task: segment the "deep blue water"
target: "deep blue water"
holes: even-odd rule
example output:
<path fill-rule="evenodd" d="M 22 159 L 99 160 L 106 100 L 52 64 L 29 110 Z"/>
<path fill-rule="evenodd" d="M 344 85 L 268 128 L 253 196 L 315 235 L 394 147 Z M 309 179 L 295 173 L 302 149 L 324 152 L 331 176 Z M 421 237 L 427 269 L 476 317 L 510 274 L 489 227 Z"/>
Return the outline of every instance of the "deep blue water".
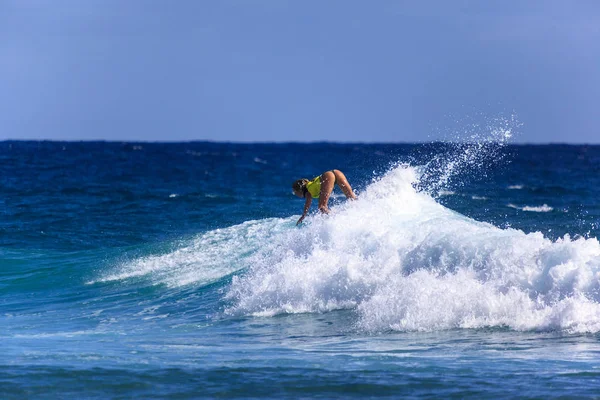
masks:
<path fill-rule="evenodd" d="M 399 397 L 513 398 L 600 397 L 600 229 L 600 146 L 541 145 L 519 146 L 491 142 L 452 144 L 300 144 L 0 142 L 0 341 L 0 398 L 302 398 Z M 331 201 L 331 216 L 312 214 L 301 227 L 294 226 L 304 204 L 291 193 L 291 182 L 302 177 L 312 178 L 332 167 L 344 171 L 360 200 L 347 203 L 338 188 Z"/>

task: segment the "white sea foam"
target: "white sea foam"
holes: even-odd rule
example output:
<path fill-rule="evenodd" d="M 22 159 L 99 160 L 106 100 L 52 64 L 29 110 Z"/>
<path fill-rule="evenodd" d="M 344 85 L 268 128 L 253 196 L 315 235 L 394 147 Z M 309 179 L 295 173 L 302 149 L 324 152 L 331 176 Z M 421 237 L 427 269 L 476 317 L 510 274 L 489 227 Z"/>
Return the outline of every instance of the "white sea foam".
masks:
<path fill-rule="evenodd" d="M 523 211 L 542 212 L 548 212 L 553 211 L 554 208 L 547 205 L 548 204 L 544 204 L 541 206 L 526 206 L 522 208 Z"/>
<path fill-rule="evenodd" d="M 512 185 L 508 186 L 508 189 L 513 190 L 520 190 L 524 188 L 524 185 L 518 184 L 520 185 Z"/>
<path fill-rule="evenodd" d="M 414 168 L 398 167 L 367 188 L 358 201 L 343 203 L 329 216 L 314 215 L 301 229 L 287 229 L 264 237 L 258 250 L 241 260 L 248 269 L 234 277 L 225 297 L 231 304 L 225 312 L 232 315 L 257 315 L 266 316 L 284 313 L 322 312 L 339 309 L 355 309 L 359 316 L 357 326 L 368 331 L 403 330 L 428 330 L 506 326 L 516 330 L 561 330 L 579 332 L 600 332 L 600 245 L 596 239 L 572 239 L 567 236 L 556 241 L 545 238 L 541 233 L 526 233 L 513 229 L 502 229 L 470 219 L 438 204 L 427 194 L 415 191 L 413 184 L 417 178 Z"/>
<path fill-rule="evenodd" d="M 444 190 L 440 190 L 439 195 L 440 196 L 448 196 L 455 195 L 455 193 L 454 191 Z"/>
<path fill-rule="evenodd" d="M 255 157 L 254 160 L 254 162 L 262 164 L 267 164 L 267 161 L 259 158 L 257 157 Z"/>
<path fill-rule="evenodd" d="M 508 207 L 518 209 L 523 211 L 538 212 L 549 212 L 554 210 L 554 208 L 547 205 L 548 204 L 544 204 L 541 206 L 528 206 L 520 207 L 511 203 L 507 205 Z"/>

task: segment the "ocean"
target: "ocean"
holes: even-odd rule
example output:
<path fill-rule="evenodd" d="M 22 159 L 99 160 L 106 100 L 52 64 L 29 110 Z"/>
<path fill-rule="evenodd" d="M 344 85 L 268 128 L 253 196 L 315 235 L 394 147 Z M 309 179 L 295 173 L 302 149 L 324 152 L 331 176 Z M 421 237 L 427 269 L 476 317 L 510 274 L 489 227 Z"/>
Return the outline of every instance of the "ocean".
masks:
<path fill-rule="evenodd" d="M 502 140 L 478 140 L 450 143 L 390 144 L 287 143 L 283 144 L 66 142 L 0 141 L 0 344 L 0 399 L 221 398 L 600 398 L 600 145 L 514 145 Z M 302 226 L 295 226 L 304 205 L 290 190 L 294 179 L 314 177 L 333 168 L 343 170 L 359 199 L 347 202 L 338 187 L 330 200 L 330 215 L 316 214 L 316 204 Z"/>

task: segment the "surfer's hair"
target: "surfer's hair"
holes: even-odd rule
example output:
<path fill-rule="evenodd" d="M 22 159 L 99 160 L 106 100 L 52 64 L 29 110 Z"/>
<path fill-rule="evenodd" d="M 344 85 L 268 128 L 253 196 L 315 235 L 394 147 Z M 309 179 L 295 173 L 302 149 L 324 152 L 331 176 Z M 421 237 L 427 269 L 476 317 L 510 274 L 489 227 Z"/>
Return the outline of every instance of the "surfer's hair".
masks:
<path fill-rule="evenodd" d="M 304 192 L 305 189 L 306 191 L 306 186 L 309 182 L 309 180 L 305 178 L 303 178 L 298 180 L 293 183 L 292 187 L 295 192 Z"/>

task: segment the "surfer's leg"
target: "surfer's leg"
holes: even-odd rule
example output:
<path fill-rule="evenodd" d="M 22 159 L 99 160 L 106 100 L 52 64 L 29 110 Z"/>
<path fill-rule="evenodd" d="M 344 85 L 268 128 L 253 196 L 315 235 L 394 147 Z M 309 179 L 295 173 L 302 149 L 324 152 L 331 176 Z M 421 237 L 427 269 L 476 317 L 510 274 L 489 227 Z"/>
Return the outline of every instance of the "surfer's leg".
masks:
<path fill-rule="evenodd" d="M 336 179 L 333 171 L 327 171 L 321 175 L 321 186 L 318 207 L 321 212 L 326 213 L 330 213 L 327 205 L 330 195 L 333 190 Z"/>
<path fill-rule="evenodd" d="M 346 196 L 347 198 L 351 199 L 355 199 L 357 198 L 352 189 L 344 174 L 340 171 L 336 170 L 331 171 L 334 173 L 335 177 L 335 182 L 340 188 Z"/>

